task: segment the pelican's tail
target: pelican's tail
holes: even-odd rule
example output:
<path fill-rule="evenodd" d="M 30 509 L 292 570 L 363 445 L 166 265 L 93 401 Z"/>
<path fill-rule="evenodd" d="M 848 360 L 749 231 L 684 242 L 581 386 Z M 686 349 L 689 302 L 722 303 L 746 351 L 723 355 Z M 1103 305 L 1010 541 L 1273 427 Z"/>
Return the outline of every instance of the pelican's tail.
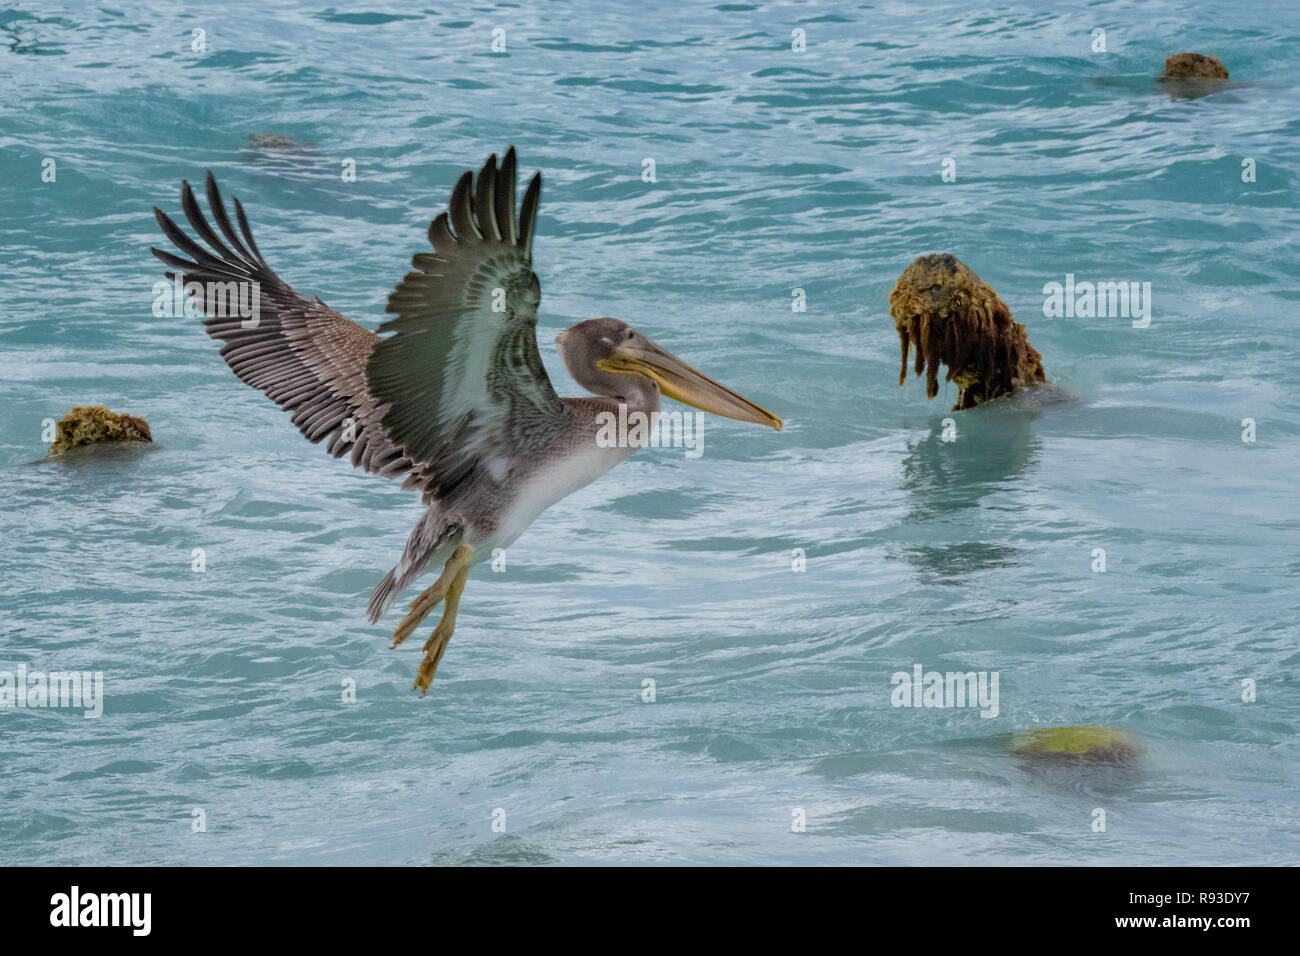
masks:
<path fill-rule="evenodd" d="M 460 524 L 443 517 L 435 505 L 427 510 L 412 532 L 398 564 L 385 575 L 373 590 L 368 607 L 368 619 L 374 624 L 385 614 L 399 594 L 422 574 L 440 550 L 459 544 L 462 532 Z"/>
<path fill-rule="evenodd" d="M 376 623 L 387 611 L 391 606 L 399 590 L 396 584 L 395 568 L 388 572 L 373 590 L 368 607 L 368 618 L 371 623 Z"/>

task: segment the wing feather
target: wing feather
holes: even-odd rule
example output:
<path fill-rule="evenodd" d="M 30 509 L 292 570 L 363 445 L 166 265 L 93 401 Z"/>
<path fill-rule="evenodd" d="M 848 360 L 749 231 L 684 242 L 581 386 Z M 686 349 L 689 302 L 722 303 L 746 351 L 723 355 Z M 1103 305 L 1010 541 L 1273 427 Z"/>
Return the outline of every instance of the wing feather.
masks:
<path fill-rule="evenodd" d="M 528 450 L 520 441 L 545 442 L 564 422 L 563 407 L 542 365 L 535 337 L 541 286 L 532 270 L 532 243 L 540 197 L 540 173 L 534 176 L 525 194 L 517 225 L 513 208 L 515 155 L 511 148 L 498 168 L 495 155 L 487 159 L 476 181 L 468 171 L 457 181 L 447 211 L 434 219 L 428 232 L 434 251 L 417 254 L 412 261 L 416 270 L 407 274 L 389 297 L 386 311 L 396 316 L 380 324 L 379 333 L 394 332 L 376 345 L 367 366 L 367 381 L 373 397 L 388 408 L 381 422 L 387 434 L 421 465 L 412 476 L 436 497 L 446 497 L 475 476 L 483 458 Z"/>
<path fill-rule="evenodd" d="M 535 333 L 541 286 L 532 270 L 532 243 L 540 198 L 540 173 L 531 180 L 515 219 L 516 156 L 512 147 L 499 164 L 493 154 L 476 177 L 468 170 L 457 181 L 447 209 L 432 220 L 428 232 L 433 251 L 415 254 L 413 266 L 389 297 L 383 338 L 288 285 L 273 272 L 258 248 L 239 200 L 233 197 L 233 223 L 212 174 L 208 172 L 204 191 L 215 230 L 204 215 L 188 182 L 182 182 L 181 207 L 197 241 L 158 208 L 153 211 L 163 233 L 185 257 L 157 249 L 150 250 L 193 291 L 208 334 L 223 343 L 220 354 L 237 376 L 292 413 L 291 421 L 311 442 L 323 442 L 333 457 L 349 455 L 353 465 L 386 477 L 407 476 L 403 486 L 421 489 L 426 500 L 445 497 L 477 478 L 484 456 L 525 451 L 564 425 L 564 410 L 542 366 Z M 256 285 L 260 307 L 255 325 L 221 307 L 213 284 Z"/>
<path fill-rule="evenodd" d="M 336 458 L 351 452 L 353 465 L 375 465 L 369 469 L 392 477 L 417 466 L 385 433 L 379 422 L 383 412 L 366 389 L 365 366 L 379 336 L 284 283 L 269 267 L 253 239 L 242 205 L 234 198 L 237 232 L 231 223 L 214 176 L 208 172 L 205 191 L 211 214 L 223 239 L 208 224 L 188 183 L 182 183 L 181 206 L 189 225 L 208 248 L 191 238 L 167 215 L 155 207 L 154 214 L 165 236 L 190 259 L 154 248 L 153 253 L 191 288 L 209 336 L 224 343 L 219 354 L 242 381 L 261 390 L 292 415 L 291 421 L 313 443 L 328 439 L 327 451 Z M 210 283 L 233 284 L 256 283 L 259 304 L 256 325 L 249 325 L 244 316 L 221 309 Z M 240 290 L 248 302 L 252 292 Z"/>

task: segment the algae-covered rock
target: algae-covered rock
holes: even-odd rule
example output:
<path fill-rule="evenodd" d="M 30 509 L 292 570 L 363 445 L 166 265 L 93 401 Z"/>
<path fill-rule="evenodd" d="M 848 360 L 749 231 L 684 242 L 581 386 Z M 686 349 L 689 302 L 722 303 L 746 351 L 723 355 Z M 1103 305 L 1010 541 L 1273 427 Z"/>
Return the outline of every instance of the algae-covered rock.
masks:
<path fill-rule="evenodd" d="M 926 372 L 927 397 L 932 400 L 938 393 L 938 372 L 940 364 L 948 366 L 946 381 L 956 382 L 959 392 L 953 411 L 965 410 L 1022 387 L 1047 382 L 1040 355 L 1028 342 L 1024 325 L 1013 322 L 1010 310 L 985 282 L 953 255 L 923 255 L 906 268 L 888 298 L 903 352 L 899 386 L 905 385 L 910 349 L 915 348 L 915 374 Z"/>
<path fill-rule="evenodd" d="M 1170 79 L 1206 78 L 1211 79 L 1229 79 L 1228 69 L 1216 56 L 1190 52 L 1172 54 L 1166 58 L 1161 76 Z"/>
<path fill-rule="evenodd" d="M 1067 726 L 1018 732 L 1012 736 L 1012 752 L 1019 757 L 1048 762 L 1129 764 L 1136 760 L 1139 750 L 1136 738 L 1126 731 L 1100 726 Z"/>
<path fill-rule="evenodd" d="M 108 443 L 125 442 L 153 442 L 148 422 L 140 418 L 112 412 L 102 405 L 73 407 L 56 426 L 58 435 L 48 451 L 48 455 L 58 455 L 75 448 Z"/>

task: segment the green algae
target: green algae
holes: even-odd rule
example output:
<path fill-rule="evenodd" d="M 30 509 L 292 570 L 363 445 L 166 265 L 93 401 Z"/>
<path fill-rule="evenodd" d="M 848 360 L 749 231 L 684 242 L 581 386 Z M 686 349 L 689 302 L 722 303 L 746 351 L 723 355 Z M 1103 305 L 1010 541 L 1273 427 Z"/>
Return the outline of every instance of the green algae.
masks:
<path fill-rule="evenodd" d="M 1033 760 L 1085 764 L 1097 763 L 1112 764 L 1131 764 L 1138 758 L 1139 746 L 1135 736 L 1123 730 L 1099 726 L 1066 726 L 1025 731 L 1014 733 L 1011 740 L 1012 753 L 1020 757 Z"/>

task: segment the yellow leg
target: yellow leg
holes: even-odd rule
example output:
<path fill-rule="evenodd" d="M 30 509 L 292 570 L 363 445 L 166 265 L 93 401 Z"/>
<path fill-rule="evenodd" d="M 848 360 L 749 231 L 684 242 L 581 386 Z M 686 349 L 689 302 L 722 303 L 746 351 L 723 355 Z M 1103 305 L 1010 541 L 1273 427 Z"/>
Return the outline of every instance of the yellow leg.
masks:
<path fill-rule="evenodd" d="M 397 647 L 447 595 L 448 588 L 461 568 L 468 565 L 471 549 L 462 545 L 453 553 L 436 582 L 422 593 L 411 603 L 409 612 L 400 623 L 393 636 L 393 648 Z"/>
<path fill-rule="evenodd" d="M 424 656 L 420 664 L 413 689 L 419 688 L 423 697 L 426 693 L 431 683 L 440 660 L 453 633 L 460 598 L 465 586 L 468 572 L 468 564 L 463 564 L 458 570 L 447 589 L 444 610 L 441 620 L 424 646 Z"/>

